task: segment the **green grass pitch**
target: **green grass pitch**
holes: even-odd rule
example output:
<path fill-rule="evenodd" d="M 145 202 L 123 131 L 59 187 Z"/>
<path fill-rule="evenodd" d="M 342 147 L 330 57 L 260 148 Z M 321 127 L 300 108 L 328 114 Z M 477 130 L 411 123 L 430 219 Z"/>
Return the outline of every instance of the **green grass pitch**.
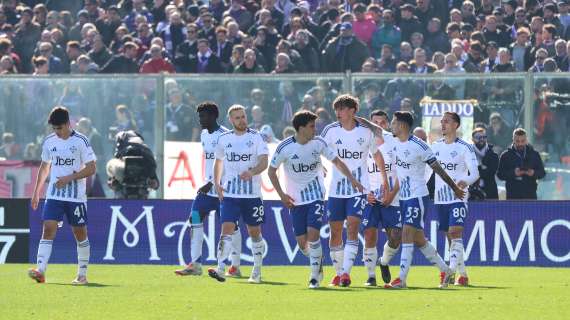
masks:
<path fill-rule="evenodd" d="M 471 287 L 463 288 L 452 287 L 445 290 L 437 290 L 438 272 L 434 267 L 412 267 L 408 281 L 409 289 L 397 291 L 363 286 L 366 276 L 363 266 L 353 268 L 353 285 L 349 288 L 331 288 L 325 287 L 333 272 L 330 266 L 325 269 L 324 288 L 314 291 L 307 289 L 308 267 L 263 267 L 264 285 L 247 284 L 247 278 L 229 279 L 224 283 L 219 283 L 205 275 L 198 277 L 180 277 L 174 275 L 175 266 L 124 265 L 91 265 L 88 278 L 91 283 L 86 287 L 74 287 L 69 284 L 76 272 L 76 265 L 49 265 L 46 284 L 37 284 L 27 277 L 27 264 L 0 265 L 0 319 L 12 320 L 21 319 L 137 319 L 229 319 L 279 319 L 325 319 L 329 320 L 344 319 L 548 319 L 570 319 L 570 269 L 554 268 L 469 267 Z M 243 267 L 242 271 L 249 275 L 250 267 Z"/>

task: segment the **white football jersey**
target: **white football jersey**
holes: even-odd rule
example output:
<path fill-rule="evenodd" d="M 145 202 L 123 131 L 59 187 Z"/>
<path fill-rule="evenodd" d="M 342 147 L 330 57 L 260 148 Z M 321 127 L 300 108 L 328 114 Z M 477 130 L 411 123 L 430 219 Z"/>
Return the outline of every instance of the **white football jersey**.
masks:
<path fill-rule="evenodd" d="M 200 139 L 203 149 L 205 162 L 204 169 L 204 176 L 206 182 L 213 182 L 213 168 L 215 159 L 215 155 L 216 145 L 218 141 L 219 136 L 223 133 L 227 132 L 229 130 L 221 125 L 218 129 L 211 133 L 210 134 L 206 128 L 202 130 Z M 211 196 L 217 196 L 217 192 L 213 186 L 207 194 Z"/>
<path fill-rule="evenodd" d="M 220 135 L 215 150 L 215 155 L 216 159 L 223 160 L 223 175 L 221 181 L 224 191 L 224 196 L 235 198 L 261 198 L 261 175 L 255 175 L 249 180 L 241 180 L 240 174 L 254 167 L 258 164 L 258 158 L 259 156 L 268 154 L 268 148 L 266 143 L 258 132 L 248 128 L 246 132 L 242 135 L 236 135 L 233 130 L 227 132 Z"/>
<path fill-rule="evenodd" d="M 366 194 L 370 190 L 368 168 L 368 154 L 378 152 L 377 147 L 373 132 L 369 129 L 357 123 L 355 128 L 349 131 L 344 129 L 338 121 L 325 127 L 321 135 L 327 144 L 335 151 L 337 155 L 347 166 L 355 178 L 363 185 Z M 333 167 L 331 183 L 329 187 L 329 197 L 340 198 L 350 198 L 363 194 L 352 186 L 347 177 L 340 172 L 336 167 Z"/>
<path fill-rule="evenodd" d="M 396 183 L 397 175 L 396 170 L 395 143 L 397 143 L 396 138 L 394 138 L 393 134 L 387 131 L 383 131 L 383 135 L 384 143 L 377 148 L 381 152 L 385 162 L 385 169 L 388 180 L 388 186 L 392 191 Z M 381 188 L 383 180 L 380 169 L 379 169 L 374 160 L 372 154 L 369 154 L 368 167 L 368 171 L 370 175 L 370 188 L 377 200 L 381 200 L 382 196 L 381 192 Z M 399 206 L 399 197 L 397 193 L 390 206 Z"/>
<path fill-rule="evenodd" d="M 472 145 L 459 138 L 457 138 L 453 143 L 447 144 L 444 139 L 440 139 L 432 145 L 432 149 L 441 166 L 452 179 L 456 182 L 463 180 L 470 185 L 476 181 L 479 177 L 478 168 L 478 161 Z M 436 204 L 442 204 L 458 202 L 467 202 L 468 196 L 467 193 L 463 200 L 457 198 L 451 188 L 443 180 L 438 174 L 435 178 L 435 184 L 434 199 Z M 467 187 L 464 191 L 467 191 Z"/>
<path fill-rule="evenodd" d="M 41 155 L 42 161 L 51 164 L 49 183 L 46 193 L 46 199 L 50 199 L 73 202 L 87 202 L 86 189 L 86 178 L 72 181 L 62 188 L 58 189 L 55 185 L 59 177 L 67 176 L 80 171 L 84 168 L 86 163 L 97 160 L 87 138 L 83 135 L 73 130 L 68 139 L 61 139 L 54 133 L 46 137 L 43 142 Z"/>
<path fill-rule="evenodd" d="M 411 135 L 404 143 L 396 139 L 395 149 L 396 151 L 396 168 L 400 186 L 399 196 L 401 201 L 425 196 L 429 194 L 426 183 L 425 177 L 427 164 L 433 163 L 436 159 L 430 147 L 423 140 Z"/>
<path fill-rule="evenodd" d="M 278 146 L 271 162 L 272 168 L 277 168 L 282 164 L 284 165 L 285 181 L 285 185 L 286 193 L 294 199 L 295 206 L 306 204 L 319 200 L 324 200 L 325 193 L 323 167 L 321 161 L 321 155 L 332 162 L 336 157 L 336 151 L 330 148 L 327 144 L 321 137 L 316 137 L 305 144 L 298 144 L 294 137 L 289 137 L 281 142 Z"/>

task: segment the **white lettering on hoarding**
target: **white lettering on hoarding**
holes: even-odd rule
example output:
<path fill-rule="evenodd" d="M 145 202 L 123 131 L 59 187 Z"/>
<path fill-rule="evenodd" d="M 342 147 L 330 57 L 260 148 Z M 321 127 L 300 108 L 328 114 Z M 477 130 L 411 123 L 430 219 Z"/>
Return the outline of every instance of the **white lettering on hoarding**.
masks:
<path fill-rule="evenodd" d="M 528 239 L 529 261 L 535 261 L 536 259 L 535 251 L 534 230 L 533 221 L 529 220 L 526 220 L 523 226 L 514 250 L 506 225 L 503 220 L 497 220 L 495 224 L 494 244 L 493 257 L 493 261 L 499 261 L 501 242 L 501 238 L 503 238 L 511 261 L 516 261 L 521 250 L 525 237 L 529 238 Z"/>

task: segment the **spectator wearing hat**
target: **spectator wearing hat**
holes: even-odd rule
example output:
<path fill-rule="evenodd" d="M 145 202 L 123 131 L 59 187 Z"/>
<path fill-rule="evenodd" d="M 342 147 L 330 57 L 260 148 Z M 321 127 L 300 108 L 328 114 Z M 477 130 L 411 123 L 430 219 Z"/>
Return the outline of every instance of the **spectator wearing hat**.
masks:
<path fill-rule="evenodd" d="M 372 54 L 375 58 L 379 58 L 381 54 L 381 50 L 384 44 L 388 44 L 394 49 L 394 53 L 397 57 L 399 54 L 399 47 L 402 40 L 401 36 L 401 32 L 399 28 L 394 25 L 394 16 L 392 11 L 388 9 L 382 13 L 383 20 L 383 24 L 376 29 L 372 36 L 371 44 Z"/>
<path fill-rule="evenodd" d="M 488 42 L 486 49 L 487 57 L 487 58 L 481 62 L 480 68 L 482 72 L 486 73 L 490 73 L 493 69 L 494 66 L 499 63 L 498 50 L 498 46 L 496 42 L 492 41 Z"/>
<path fill-rule="evenodd" d="M 14 50 L 22 60 L 22 72 L 28 73 L 32 70 L 30 62 L 37 44 L 41 36 L 41 29 L 40 25 L 32 21 L 33 13 L 30 8 L 25 8 L 21 14 L 20 22 L 16 26 L 16 30 L 13 43 L 14 45 Z"/>
<path fill-rule="evenodd" d="M 106 65 L 101 68 L 101 73 L 115 74 L 116 73 L 138 73 L 139 67 L 136 61 L 137 56 L 139 47 L 136 43 L 132 42 L 128 42 L 124 44 L 122 53 L 114 56 L 108 61 Z"/>
<path fill-rule="evenodd" d="M 402 41 L 410 41 L 412 35 L 416 32 L 422 32 L 422 25 L 417 16 L 414 15 L 415 8 L 410 4 L 405 4 L 400 7 L 400 13 L 401 17 L 400 19 L 399 26 L 401 33 L 401 37 Z"/>
<path fill-rule="evenodd" d="M 516 72 L 525 72 L 529 69 L 532 64 L 531 51 L 532 48 L 529 42 L 530 35 L 530 31 L 526 28 L 522 27 L 517 30 L 516 39 L 509 47 Z"/>

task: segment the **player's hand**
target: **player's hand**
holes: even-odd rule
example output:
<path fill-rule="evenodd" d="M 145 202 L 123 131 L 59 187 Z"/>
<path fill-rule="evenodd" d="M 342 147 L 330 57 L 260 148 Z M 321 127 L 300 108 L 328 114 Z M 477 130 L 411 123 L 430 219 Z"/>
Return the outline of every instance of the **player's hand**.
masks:
<path fill-rule="evenodd" d="M 352 186 L 358 190 L 360 192 L 364 192 L 364 188 L 362 184 L 358 181 L 356 179 L 352 179 L 351 182 Z"/>
<path fill-rule="evenodd" d="M 520 168 L 515 168 L 515 176 L 519 177 L 525 174 L 525 170 L 521 170 Z"/>
<path fill-rule="evenodd" d="M 392 191 L 390 192 L 385 192 L 385 197 L 383 203 L 384 206 L 386 207 L 390 206 L 394 199 L 397 193 L 397 192 Z"/>
<path fill-rule="evenodd" d="M 38 208 L 39 202 L 39 197 L 38 195 L 34 193 L 34 194 L 31 200 L 31 206 L 34 211 Z"/>
<path fill-rule="evenodd" d="M 198 193 L 207 194 L 211 189 L 213 184 L 211 183 L 213 182 L 209 182 L 207 183 L 198 189 Z"/>
<path fill-rule="evenodd" d="M 527 169 L 526 171 L 526 175 L 530 177 L 534 176 L 535 171 L 533 170 L 535 169 Z"/>
<path fill-rule="evenodd" d="M 382 194 L 381 203 L 385 206 L 390 203 L 391 203 L 391 200 L 388 198 L 389 188 L 387 184 L 383 184 L 381 187 L 383 191 Z"/>
<path fill-rule="evenodd" d="M 222 201 L 224 196 L 223 194 L 224 192 L 223 188 L 220 184 L 216 184 L 215 186 L 218 197 L 220 201 Z"/>
<path fill-rule="evenodd" d="M 465 197 L 466 193 L 465 191 L 464 191 L 456 185 L 453 188 L 454 193 L 457 198 L 462 199 Z"/>
<path fill-rule="evenodd" d="M 465 189 L 469 186 L 468 185 L 465 181 L 462 180 L 458 182 L 457 185 L 460 189 Z"/>
<path fill-rule="evenodd" d="M 59 177 L 55 185 L 56 187 L 56 188 L 60 189 L 63 188 L 73 180 L 71 176 L 72 175 L 68 175 L 68 176 Z"/>
<path fill-rule="evenodd" d="M 280 195 L 281 200 L 285 207 L 289 208 L 289 209 L 293 207 L 294 205 L 294 199 L 287 194 L 282 194 L 284 195 Z"/>
<path fill-rule="evenodd" d="M 253 175 L 250 170 L 249 170 L 242 172 L 239 177 L 243 180 L 251 180 L 253 176 Z"/>
<path fill-rule="evenodd" d="M 374 194 L 371 192 L 370 191 L 367 195 L 367 200 L 369 204 L 375 204 L 376 202 L 376 200 Z"/>

